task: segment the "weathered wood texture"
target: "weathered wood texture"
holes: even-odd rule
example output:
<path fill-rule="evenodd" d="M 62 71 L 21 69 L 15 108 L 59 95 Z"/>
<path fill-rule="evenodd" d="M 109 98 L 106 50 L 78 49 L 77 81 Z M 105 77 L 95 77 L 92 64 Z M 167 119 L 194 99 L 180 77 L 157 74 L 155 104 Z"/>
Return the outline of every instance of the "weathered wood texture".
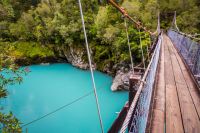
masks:
<path fill-rule="evenodd" d="M 155 91 L 153 103 L 153 112 L 151 121 L 150 132 L 156 133 L 160 133 L 164 132 L 169 133 L 200 133 L 200 93 L 198 89 L 186 68 L 180 56 L 176 50 L 170 39 L 165 35 L 163 35 L 162 47 L 161 52 L 159 64 L 159 73 L 157 74 Z"/>

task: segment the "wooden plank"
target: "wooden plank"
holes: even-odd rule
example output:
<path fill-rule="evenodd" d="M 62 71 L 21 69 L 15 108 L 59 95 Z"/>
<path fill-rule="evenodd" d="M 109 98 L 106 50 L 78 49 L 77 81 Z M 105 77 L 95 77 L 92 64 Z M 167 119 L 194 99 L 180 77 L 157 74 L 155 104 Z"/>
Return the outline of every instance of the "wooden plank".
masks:
<path fill-rule="evenodd" d="M 153 112 L 153 116 L 152 123 L 151 132 L 156 133 L 160 133 L 164 132 L 165 128 L 165 86 L 164 69 L 164 50 L 163 41 L 161 47 L 161 52 L 160 57 L 158 69 L 159 69 L 158 72 L 156 79 L 157 79 L 156 84 L 154 102 Z"/>
<path fill-rule="evenodd" d="M 189 91 L 192 97 L 193 101 L 195 105 L 195 107 L 197 111 L 199 119 L 200 119 L 200 95 L 198 87 L 197 87 L 192 78 L 190 74 L 187 70 L 184 63 L 178 53 L 173 44 L 171 44 L 174 49 L 173 51 L 175 54 L 178 61 L 183 74 L 183 76 L 189 89 Z"/>
<path fill-rule="evenodd" d="M 168 43 L 166 40 L 166 36 L 163 36 L 164 40 L 164 45 L 165 63 L 165 74 L 166 92 L 166 133 L 182 133 L 184 132 L 181 115 L 179 103 L 177 93 L 174 77 L 173 70 L 171 62 L 170 53 L 169 55 L 168 47 L 167 43 Z"/>
<path fill-rule="evenodd" d="M 171 42 L 170 42 L 169 38 L 166 37 L 167 41 L 167 43 L 166 43 L 168 46 L 171 59 L 172 63 L 172 66 L 174 74 L 176 84 L 178 95 L 179 100 L 180 104 L 182 117 L 183 123 L 184 128 L 185 132 L 192 133 L 199 133 L 200 131 L 200 122 L 198 118 L 198 115 L 191 96 L 185 80 L 183 74 L 181 70 L 181 66 L 180 66 L 175 54 L 174 49 Z"/>
<path fill-rule="evenodd" d="M 163 125 L 167 133 L 180 133 L 184 132 L 189 133 L 200 133 L 200 120 L 199 116 L 200 112 L 200 94 L 198 88 L 191 77 L 178 53 L 168 37 L 164 35 L 164 43 L 163 41 L 164 46 L 161 51 L 161 59 L 159 63 L 159 72 L 157 76 L 156 88 L 154 100 L 153 115 L 151 128 L 151 132 L 159 133 L 163 132 Z M 165 108 L 163 108 L 163 104 L 164 100 L 166 104 Z M 163 113 L 163 109 L 166 114 L 165 119 Z M 166 94 L 164 93 L 163 88 L 166 92 Z M 164 59 L 162 56 L 164 54 Z M 166 127 L 165 125 L 164 121 L 166 123 Z M 164 68 L 162 71 L 162 67 Z"/>
<path fill-rule="evenodd" d="M 164 126 L 164 121 L 165 123 L 164 114 L 162 110 L 160 110 L 154 109 L 153 111 L 154 115 L 153 113 L 153 120 L 152 118 L 153 123 L 152 124 L 152 128 L 150 132 L 153 133 L 164 133 L 164 129 L 165 131 Z"/>

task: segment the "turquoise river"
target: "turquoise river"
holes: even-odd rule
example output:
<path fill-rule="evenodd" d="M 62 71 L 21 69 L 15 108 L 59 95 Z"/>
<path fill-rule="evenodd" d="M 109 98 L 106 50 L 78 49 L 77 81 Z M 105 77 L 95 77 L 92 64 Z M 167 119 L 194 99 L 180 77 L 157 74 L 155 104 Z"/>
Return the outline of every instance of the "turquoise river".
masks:
<path fill-rule="evenodd" d="M 23 82 L 20 84 L 16 84 L 7 86 L 9 93 L 7 98 L 0 101 L 2 106 L 4 107 L 3 112 L 12 111 L 15 116 L 22 122 L 23 132 L 34 133 L 99 133 L 101 132 L 95 100 L 91 81 L 90 72 L 78 69 L 74 67 L 69 64 L 59 63 L 60 64 L 42 65 L 37 65 L 29 66 L 30 72 L 27 76 L 23 76 Z M 94 72 L 101 112 L 103 123 L 104 129 L 106 133 L 117 116 L 117 114 L 125 103 L 128 98 L 127 92 L 112 92 L 110 88 L 112 81 L 112 77 L 97 71 Z"/>

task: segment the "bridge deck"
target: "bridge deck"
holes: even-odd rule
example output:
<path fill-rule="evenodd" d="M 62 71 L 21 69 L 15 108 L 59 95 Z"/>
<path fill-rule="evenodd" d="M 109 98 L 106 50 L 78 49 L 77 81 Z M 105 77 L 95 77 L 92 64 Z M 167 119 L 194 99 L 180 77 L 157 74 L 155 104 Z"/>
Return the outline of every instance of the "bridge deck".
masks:
<path fill-rule="evenodd" d="M 200 93 L 197 87 L 194 83 L 181 58 L 177 52 L 170 39 L 165 35 L 163 35 L 163 39 L 160 58 L 159 65 L 159 71 L 156 78 L 155 92 L 154 94 L 153 105 L 152 116 L 151 120 L 150 131 L 154 133 L 160 133 L 164 132 L 171 133 L 200 133 Z"/>

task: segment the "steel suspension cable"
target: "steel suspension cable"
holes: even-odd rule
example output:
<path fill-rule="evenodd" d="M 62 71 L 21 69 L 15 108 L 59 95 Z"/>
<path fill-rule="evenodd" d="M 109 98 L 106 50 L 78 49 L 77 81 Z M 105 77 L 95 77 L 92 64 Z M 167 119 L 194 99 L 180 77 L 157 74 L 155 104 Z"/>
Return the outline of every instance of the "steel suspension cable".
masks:
<path fill-rule="evenodd" d="M 29 122 L 23 125 L 22 124 L 22 128 L 36 122 L 49 116 L 54 114 L 59 111 L 62 110 L 67 107 L 85 98 L 91 95 L 92 93 L 93 95 L 93 91 L 91 92 L 89 92 L 82 96 L 64 105 L 56 109 L 55 110 L 44 115 Z"/>
<path fill-rule="evenodd" d="M 176 10 L 174 13 L 173 23 L 172 21 L 172 28 L 174 25 L 177 30 L 178 31 L 180 31 L 177 25 L 176 20 Z"/>
<path fill-rule="evenodd" d="M 64 109 L 73 104 L 78 102 L 79 101 L 80 101 L 89 96 L 93 94 L 94 93 L 93 89 L 92 91 L 90 91 L 87 93 L 79 97 L 72 101 L 65 104 L 66 105 L 61 106 L 54 110 L 48 113 L 47 113 L 44 115 L 31 121 L 27 123 L 22 125 L 22 127 L 27 127 L 25 126 L 31 125 L 31 124 L 41 120 L 42 119 L 43 119 L 58 112 L 59 111 Z M 102 84 L 99 88 L 98 90 L 102 89 L 104 86 L 108 85 L 108 83 L 104 83 L 106 84 Z"/>
<path fill-rule="evenodd" d="M 160 29 L 160 13 L 158 12 L 157 27 L 156 30 L 152 35 L 160 34 L 161 30 Z"/>
<path fill-rule="evenodd" d="M 142 58 L 144 69 L 146 68 L 145 64 L 145 60 L 144 55 L 142 43 L 141 36 L 140 28 L 137 29 L 139 29 L 139 33 L 140 43 L 141 52 L 142 54 Z"/>
<path fill-rule="evenodd" d="M 187 36 L 193 39 L 198 41 L 199 39 L 200 41 L 200 38 L 197 38 L 192 35 L 184 33 L 180 31 L 177 25 L 176 16 L 176 12 L 175 10 L 174 15 L 173 21 L 171 27 L 172 29 L 175 25 L 175 29 L 181 34 L 185 36 Z"/>
<path fill-rule="evenodd" d="M 144 31 L 150 33 L 148 34 L 153 34 L 151 31 L 146 29 L 146 27 L 144 27 L 140 21 L 137 21 L 130 16 L 125 10 L 124 8 L 119 6 L 117 3 L 112 0 L 108 0 L 109 3 L 111 4 L 122 13 L 122 15 L 131 21 L 137 26 L 143 29 Z"/>
<path fill-rule="evenodd" d="M 147 42 L 147 56 L 149 62 L 149 51 L 148 40 Z M 146 34 L 145 32 L 145 34 L 145 41 L 147 37 Z"/>
<path fill-rule="evenodd" d="M 128 32 L 128 28 L 126 20 L 126 18 L 124 18 L 124 22 L 125 26 L 127 39 L 129 50 L 129 54 L 131 62 L 131 68 L 133 72 L 134 75 L 134 70 L 133 61 L 131 49 L 129 36 Z"/>
<path fill-rule="evenodd" d="M 149 40 L 149 46 L 150 44 L 149 49 L 149 58 L 151 55 L 151 51 L 152 53 L 151 49 L 152 51 L 152 44 L 153 42 L 151 38 L 151 35 L 148 36 Z"/>
<path fill-rule="evenodd" d="M 84 18 L 82 8 L 81 0 L 78 0 L 80 11 L 81 18 L 83 30 L 84 32 L 85 41 L 87 53 L 89 64 L 91 76 L 92 81 L 93 85 L 94 92 L 96 104 L 97 107 L 99 120 L 101 128 L 101 132 L 104 133 L 103 123 L 101 115 L 100 108 L 98 100 L 98 97 L 96 89 L 96 85 L 95 83 L 93 70 L 92 66 L 91 57 L 89 49 L 89 46 L 87 38 L 87 34 L 86 32 Z"/>

